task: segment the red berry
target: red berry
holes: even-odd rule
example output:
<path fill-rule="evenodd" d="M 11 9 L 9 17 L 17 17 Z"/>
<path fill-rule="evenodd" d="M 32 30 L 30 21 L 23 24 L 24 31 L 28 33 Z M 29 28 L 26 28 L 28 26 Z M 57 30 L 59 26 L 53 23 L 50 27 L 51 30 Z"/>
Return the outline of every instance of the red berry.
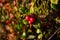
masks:
<path fill-rule="evenodd" d="M 27 22 L 30 24 L 32 24 L 32 22 L 30 21 Z"/>
<path fill-rule="evenodd" d="M 11 23 L 10 22 L 9 20 L 6 20 L 6 23 L 7 25 Z"/>
<path fill-rule="evenodd" d="M 3 4 L 6 0 L 2 0 Z"/>
<path fill-rule="evenodd" d="M 29 18 L 31 17 L 27 16 L 24 18 L 28 21 L 31 19 Z"/>
<path fill-rule="evenodd" d="M 4 4 L 0 3 L 0 7 L 4 6 L 2 5 Z"/>
<path fill-rule="evenodd" d="M 36 20 L 34 18 L 30 18 L 30 21 L 33 22 Z"/>
<path fill-rule="evenodd" d="M 14 17 L 12 13 L 10 13 L 10 18 L 13 18 Z"/>

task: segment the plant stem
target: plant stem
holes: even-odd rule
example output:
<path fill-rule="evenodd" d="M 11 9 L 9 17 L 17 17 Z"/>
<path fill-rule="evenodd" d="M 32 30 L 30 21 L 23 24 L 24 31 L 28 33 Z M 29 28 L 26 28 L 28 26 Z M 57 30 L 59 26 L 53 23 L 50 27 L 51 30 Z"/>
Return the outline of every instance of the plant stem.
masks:
<path fill-rule="evenodd" d="M 60 29 L 60 28 L 59 28 L 47 39 L 50 40 Z"/>

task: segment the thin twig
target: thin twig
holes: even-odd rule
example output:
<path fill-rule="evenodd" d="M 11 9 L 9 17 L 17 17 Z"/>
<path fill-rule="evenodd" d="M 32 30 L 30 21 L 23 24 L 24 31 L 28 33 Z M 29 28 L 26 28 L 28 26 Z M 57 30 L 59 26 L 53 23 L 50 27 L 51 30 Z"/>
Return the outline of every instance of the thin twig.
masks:
<path fill-rule="evenodd" d="M 60 29 L 60 28 L 59 28 L 47 39 L 50 40 Z"/>

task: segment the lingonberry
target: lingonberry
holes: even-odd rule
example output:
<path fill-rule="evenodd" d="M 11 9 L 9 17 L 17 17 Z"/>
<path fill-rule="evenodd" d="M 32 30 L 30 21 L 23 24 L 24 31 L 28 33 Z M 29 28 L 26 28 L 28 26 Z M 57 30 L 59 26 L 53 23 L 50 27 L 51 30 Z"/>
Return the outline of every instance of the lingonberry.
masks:
<path fill-rule="evenodd" d="M 29 18 L 31 17 L 27 16 L 26 15 L 25 20 L 29 21 L 31 19 Z"/>
<path fill-rule="evenodd" d="M 33 22 L 36 20 L 34 18 L 30 18 L 30 21 Z"/>

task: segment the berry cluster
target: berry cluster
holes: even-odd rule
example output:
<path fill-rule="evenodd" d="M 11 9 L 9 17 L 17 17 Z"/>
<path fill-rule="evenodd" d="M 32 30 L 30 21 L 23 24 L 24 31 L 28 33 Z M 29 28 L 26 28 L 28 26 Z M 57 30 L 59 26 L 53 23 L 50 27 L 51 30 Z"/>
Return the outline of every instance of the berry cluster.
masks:
<path fill-rule="evenodd" d="M 34 23 L 35 19 L 35 18 L 30 15 L 27 15 L 25 18 L 25 20 L 27 20 L 29 24 L 30 24 Z"/>

